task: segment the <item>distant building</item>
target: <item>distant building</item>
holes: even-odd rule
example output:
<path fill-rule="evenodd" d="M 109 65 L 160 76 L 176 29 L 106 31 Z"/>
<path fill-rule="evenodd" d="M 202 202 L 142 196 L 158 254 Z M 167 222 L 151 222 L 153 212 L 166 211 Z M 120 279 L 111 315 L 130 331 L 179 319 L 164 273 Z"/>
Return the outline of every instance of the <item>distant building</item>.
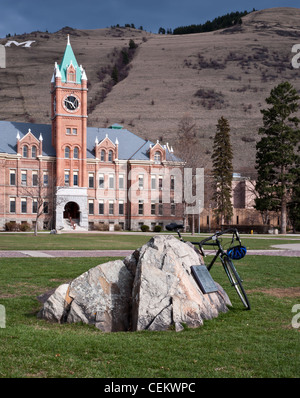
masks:
<path fill-rule="evenodd" d="M 257 197 L 257 193 L 255 190 L 255 181 L 238 173 L 233 173 L 232 186 L 232 198 L 233 214 L 229 224 L 221 226 L 214 214 L 213 205 L 209 203 L 209 198 L 200 217 L 200 231 L 213 231 L 217 229 L 233 226 L 237 227 L 240 231 L 245 232 L 274 232 L 274 230 L 280 228 L 280 213 L 270 210 L 263 221 L 261 213 L 255 209 L 255 198 Z M 199 229 L 199 220 L 196 216 L 195 221 L 195 229 Z"/>
<path fill-rule="evenodd" d="M 165 226 L 168 222 L 183 222 L 183 204 L 175 200 L 176 184 L 175 174 L 184 167 L 182 161 L 174 155 L 173 149 L 158 142 L 154 143 L 139 137 L 119 125 L 113 125 L 109 128 L 101 128 L 87 127 L 87 78 L 84 68 L 77 63 L 69 39 L 60 65 L 55 64 L 51 85 L 51 125 L 0 121 L 0 228 L 4 229 L 6 223 L 26 223 L 33 225 L 38 219 L 39 229 L 66 229 L 75 228 L 79 229 L 108 228 L 112 230 L 117 228 L 138 230 L 144 223 L 153 229 L 155 225 Z M 40 209 L 42 213 L 40 217 L 36 217 Z"/>

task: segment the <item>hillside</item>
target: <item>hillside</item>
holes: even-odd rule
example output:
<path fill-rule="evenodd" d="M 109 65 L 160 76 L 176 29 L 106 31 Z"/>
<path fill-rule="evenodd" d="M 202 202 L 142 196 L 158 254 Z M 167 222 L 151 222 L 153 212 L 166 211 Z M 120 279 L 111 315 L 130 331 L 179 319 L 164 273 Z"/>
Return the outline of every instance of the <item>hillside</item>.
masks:
<path fill-rule="evenodd" d="M 157 35 L 129 28 L 90 30 L 75 30 L 66 28 L 52 34 L 39 32 L 13 37 L 19 42 L 35 39 L 30 48 L 12 46 L 7 48 L 7 69 L 0 69 L 0 120 L 31 121 L 38 123 L 50 123 L 50 82 L 55 61 L 60 62 L 66 45 L 67 32 L 79 64 L 85 67 L 89 81 L 89 107 L 94 110 L 89 114 L 88 126 L 103 127 L 113 123 L 119 123 L 134 133 L 152 140 L 159 139 L 174 146 L 179 121 L 187 112 L 193 117 L 197 125 L 197 133 L 199 137 L 199 166 L 209 166 L 211 147 L 218 118 L 222 115 L 229 119 L 234 150 L 234 170 L 248 175 L 253 169 L 255 158 L 255 143 L 257 139 L 257 131 L 262 121 L 260 110 L 266 106 L 265 100 L 274 86 L 285 80 L 289 81 L 300 91 L 300 70 L 291 68 L 291 60 L 294 55 L 291 51 L 292 46 L 300 42 L 300 9 L 290 8 L 275 8 L 251 13 L 244 17 L 241 25 L 213 32 L 184 35 Z M 123 47 L 128 48 L 130 38 L 138 45 L 128 76 L 116 85 L 107 96 L 103 96 L 103 89 L 108 79 L 105 74 L 115 63 Z M 1 39 L 0 44 L 5 44 L 10 39 Z"/>

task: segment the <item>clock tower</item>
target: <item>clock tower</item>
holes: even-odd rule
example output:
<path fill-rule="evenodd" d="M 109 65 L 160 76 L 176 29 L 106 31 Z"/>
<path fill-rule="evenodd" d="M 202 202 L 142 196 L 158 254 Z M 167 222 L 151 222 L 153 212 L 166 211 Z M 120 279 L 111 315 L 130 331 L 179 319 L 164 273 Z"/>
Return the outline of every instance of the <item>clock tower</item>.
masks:
<path fill-rule="evenodd" d="M 64 218 L 75 218 L 80 225 L 86 227 L 87 221 L 87 176 L 86 153 L 87 127 L 87 79 L 86 74 L 82 66 L 78 64 L 71 46 L 69 36 L 68 41 L 60 66 L 55 62 L 54 72 L 51 82 L 51 108 L 52 130 L 52 144 L 56 151 L 56 176 L 57 200 L 56 228 L 63 227 Z M 73 208 L 69 203 L 74 203 Z"/>

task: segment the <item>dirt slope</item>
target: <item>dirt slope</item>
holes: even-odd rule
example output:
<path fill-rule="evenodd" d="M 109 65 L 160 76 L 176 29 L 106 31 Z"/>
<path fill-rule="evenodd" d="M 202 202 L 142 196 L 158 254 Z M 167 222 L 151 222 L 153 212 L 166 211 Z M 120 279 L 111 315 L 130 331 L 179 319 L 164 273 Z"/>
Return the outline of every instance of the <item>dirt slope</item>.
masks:
<path fill-rule="evenodd" d="M 252 13 L 244 17 L 241 25 L 215 32 L 177 36 L 169 35 L 156 35 L 137 30 L 121 28 L 82 31 L 67 29 L 52 34 L 37 32 L 12 38 L 17 41 L 36 40 L 29 48 L 12 46 L 7 48 L 7 69 L 0 69 L 0 120 L 33 121 L 37 123 L 50 123 L 50 100 L 49 89 L 55 60 L 60 63 L 65 47 L 68 32 L 79 64 L 85 67 L 89 81 L 89 105 L 91 110 L 88 121 L 89 126 L 103 127 L 113 123 L 119 123 L 140 136 L 154 140 L 158 139 L 175 144 L 178 122 L 186 112 L 195 119 L 199 139 L 199 165 L 209 167 L 212 142 L 218 118 L 223 115 L 230 121 L 234 151 L 234 170 L 248 175 L 254 166 L 257 131 L 262 121 L 260 109 L 266 107 L 265 100 L 273 87 L 283 81 L 288 80 L 300 91 L 300 69 L 293 69 L 291 65 L 293 54 L 291 50 L 294 44 L 300 43 L 300 9 L 290 8 L 275 8 Z M 116 85 L 101 103 L 103 88 L 108 79 L 105 74 L 116 62 L 121 50 L 128 47 L 130 38 L 138 45 L 128 76 Z M 0 43 L 4 44 L 10 39 L 2 39 Z"/>

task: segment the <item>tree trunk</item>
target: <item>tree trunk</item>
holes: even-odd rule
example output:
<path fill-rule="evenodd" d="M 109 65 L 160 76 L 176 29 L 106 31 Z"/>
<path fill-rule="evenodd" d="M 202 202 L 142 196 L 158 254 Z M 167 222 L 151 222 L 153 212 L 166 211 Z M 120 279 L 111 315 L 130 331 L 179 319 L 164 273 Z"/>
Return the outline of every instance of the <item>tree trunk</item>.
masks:
<path fill-rule="evenodd" d="M 195 231 L 195 217 L 193 213 L 192 215 L 192 235 L 194 235 Z"/>
<path fill-rule="evenodd" d="M 38 218 L 39 218 L 37 215 L 34 229 L 34 236 L 37 236 L 38 230 Z"/>
<path fill-rule="evenodd" d="M 287 208 L 286 199 L 287 198 L 283 197 L 281 205 L 281 234 L 286 234 L 287 228 L 286 230 L 287 224 Z"/>

